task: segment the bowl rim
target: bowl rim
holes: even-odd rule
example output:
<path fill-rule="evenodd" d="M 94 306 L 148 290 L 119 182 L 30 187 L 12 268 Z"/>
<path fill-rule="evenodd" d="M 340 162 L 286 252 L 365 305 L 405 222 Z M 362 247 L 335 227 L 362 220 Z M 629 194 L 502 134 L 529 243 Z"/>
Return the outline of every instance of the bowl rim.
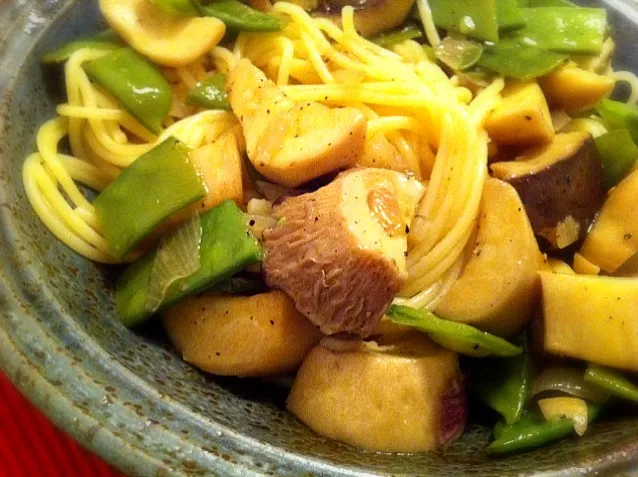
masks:
<path fill-rule="evenodd" d="M 21 305 L 33 299 L 29 291 L 24 289 L 22 281 L 37 285 L 38 278 L 21 268 L 13 226 L 14 219 L 9 208 L 0 207 L 0 248 L 10 259 L 0 260 L 0 368 L 21 392 L 26 397 L 60 428 L 83 446 L 130 475 L 151 476 L 186 476 L 190 474 L 188 467 L 182 470 L 167 467 L 144 443 L 136 443 L 107 429 L 99 420 L 91 415 L 91 407 L 82 408 L 65 396 L 66 386 L 92 386 L 98 392 L 101 384 L 89 382 L 83 372 L 69 378 L 63 386 L 47 373 L 46 354 L 32 343 L 14 340 L 15 329 L 31 329 L 36 337 L 43 331 L 32 328 L 38 326 Z M 208 454 L 179 433 L 168 430 L 171 438 L 199 454 L 197 460 L 207 464 L 206 472 L 227 476 L 248 477 L 266 476 L 266 469 L 280 469 L 288 475 L 321 475 L 366 476 L 379 475 L 347 468 L 337 469 L 332 464 L 307 456 L 302 456 L 285 451 L 220 426 L 218 436 L 224 434 L 239 448 L 247 447 L 263 461 L 261 467 L 244 462 L 230 462 Z M 12 25 L 0 34 L 0 113 L 6 103 L 19 69 L 22 59 L 10 54 L 22 43 L 29 43 L 28 52 L 52 23 L 63 17 L 67 9 L 72 8 L 74 0 L 31 0 L 27 2 L 9 0 L 0 4 L 0 25 Z M 612 452 L 595 459 L 579 462 L 577 467 L 536 474 L 547 476 L 567 476 L 580 471 L 603 472 L 622 467 L 633 466 L 638 460 L 638 441 L 620 446 Z M 638 25 L 638 4 L 629 0 L 601 0 L 611 8 L 630 13 Z M 124 370 L 118 363 L 111 362 L 141 389 L 153 393 L 157 393 L 131 372 Z M 4 115 L 0 114 L 0 134 L 8 127 Z M 6 192 L 0 187 L 0 206 L 6 205 Z M 0 166 L 7 163 L 4 152 L 0 149 Z M 173 402 L 181 411 L 188 411 L 183 405 Z M 42 22 L 33 22 L 34 15 Z"/>

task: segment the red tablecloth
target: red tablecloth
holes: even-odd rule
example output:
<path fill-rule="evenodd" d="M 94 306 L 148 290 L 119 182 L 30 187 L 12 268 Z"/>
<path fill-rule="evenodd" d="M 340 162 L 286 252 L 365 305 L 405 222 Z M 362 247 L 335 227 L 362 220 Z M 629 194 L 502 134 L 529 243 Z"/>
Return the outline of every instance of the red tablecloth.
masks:
<path fill-rule="evenodd" d="M 0 372 L 0 477 L 123 477 L 123 475 L 113 469 L 98 458 L 85 450 L 51 424 L 38 410 L 22 397 L 9 381 Z"/>

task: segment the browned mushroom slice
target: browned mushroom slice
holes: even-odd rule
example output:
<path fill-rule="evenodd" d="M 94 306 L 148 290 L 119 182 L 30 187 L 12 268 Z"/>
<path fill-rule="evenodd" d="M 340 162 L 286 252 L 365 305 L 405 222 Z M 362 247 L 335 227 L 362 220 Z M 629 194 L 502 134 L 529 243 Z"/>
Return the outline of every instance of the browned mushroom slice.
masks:
<path fill-rule="evenodd" d="M 294 102 L 288 99 L 278 87 L 247 59 L 242 59 L 229 75 L 227 85 L 228 95 L 232 108 L 242 125 L 249 159 L 258 172 L 277 184 L 289 187 L 295 187 L 323 175 L 353 166 L 364 151 L 366 140 L 367 122 L 361 112 L 354 108 L 330 108 L 317 102 Z"/>
<path fill-rule="evenodd" d="M 264 233 L 266 254 L 263 266 L 268 285 L 285 291 L 293 300 L 297 308 L 326 334 L 349 333 L 364 336 L 369 335 L 406 279 L 405 258 L 407 247 L 407 232 L 416 207 L 425 189 L 418 181 L 393 171 L 377 169 L 355 169 L 341 175 L 331 184 L 313 193 L 287 199 L 275 212 L 280 224 Z"/>
<path fill-rule="evenodd" d="M 551 143 L 530 149 L 514 161 L 495 163 L 490 167 L 494 176 L 513 185 L 521 197 L 535 233 L 547 240 L 553 249 L 562 249 L 584 237 L 596 214 L 604 202 L 605 193 L 602 164 L 594 142 L 588 133 L 574 132 L 575 133 L 558 134 Z"/>

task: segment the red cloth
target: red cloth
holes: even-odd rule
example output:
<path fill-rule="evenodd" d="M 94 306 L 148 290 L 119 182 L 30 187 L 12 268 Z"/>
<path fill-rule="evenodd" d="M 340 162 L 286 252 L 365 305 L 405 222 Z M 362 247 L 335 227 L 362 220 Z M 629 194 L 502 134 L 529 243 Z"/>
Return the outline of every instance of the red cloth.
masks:
<path fill-rule="evenodd" d="M 5 376 L 0 373 L 0 477 L 125 477 L 97 457 L 81 448 L 77 443 L 53 426 L 37 409 L 21 396 Z"/>

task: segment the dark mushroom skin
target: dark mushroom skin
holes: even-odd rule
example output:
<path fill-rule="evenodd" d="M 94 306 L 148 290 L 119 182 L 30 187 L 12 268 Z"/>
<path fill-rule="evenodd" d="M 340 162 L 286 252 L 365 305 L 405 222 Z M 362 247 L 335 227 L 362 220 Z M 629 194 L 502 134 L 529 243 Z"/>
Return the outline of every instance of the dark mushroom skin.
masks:
<path fill-rule="evenodd" d="M 382 32 L 395 28 L 403 24 L 415 4 L 415 0 L 290 0 L 294 3 L 312 12 L 313 16 L 328 18 L 340 26 L 341 21 L 341 10 L 347 6 L 351 6 L 355 9 L 354 20 L 357 31 L 364 37 L 370 37 Z"/>
<path fill-rule="evenodd" d="M 602 163 L 594 142 L 590 134 L 582 132 L 560 134 L 549 144 L 529 149 L 514 161 L 495 163 L 490 166 L 494 176 L 511 184 L 517 191 L 525 207 L 535 234 L 544 238 L 552 249 L 563 249 L 583 238 L 604 202 L 606 194 L 604 184 Z"/>

